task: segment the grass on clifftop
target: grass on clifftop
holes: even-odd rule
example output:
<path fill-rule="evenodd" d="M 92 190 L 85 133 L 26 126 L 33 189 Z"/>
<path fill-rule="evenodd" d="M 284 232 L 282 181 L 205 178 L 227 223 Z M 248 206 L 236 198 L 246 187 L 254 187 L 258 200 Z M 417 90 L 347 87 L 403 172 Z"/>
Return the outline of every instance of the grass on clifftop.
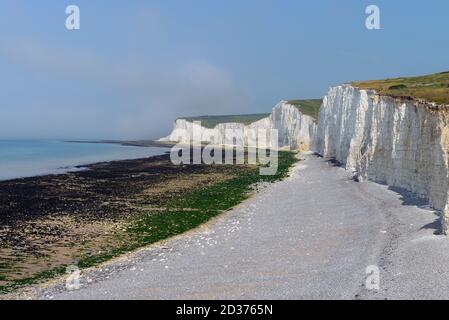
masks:
<path fill-rule="evenodd" d="M 297 107 L 298 109 L 302 114 L 310 116 L 316 120 L 318 119 L 319 115 L 319 111 L 323 100 L 321 99 L 310 99 L 306 100 L 290 100 L 287 102 Z"/>
<path fill-rule="evenodd" d="M 191 122 L 196 121 L 201 121 L 202 126 L 208 128 L 214 128 L 216 125 L 224 123 L 240 123 L 246 125 L 253 123 L 262 119 L 270 116 L 270 113 L 260 113 L 258 114 L 228 115 L 208 116 L 184 117 L 180 118 Z M 310 99 L 306 100 L 291 100 L 287 102 L 291 104 L 296 106 L 302 114 L 308 115 L 314 118 L 315 120 L 318 119 L 319 111 L 320 107 L 322 103 L 322 99 Z"/>
<path fill-rule="evenodd" d="M 418 98 L 439 104 L 449 104 L 449 71 L 440 73 L 422 76 L 402 78 L 395 78 L 391 79 L 353 82 L 352 85 L 363 89 L 371 89 L 376 90 L 378 94 L 396 97 Z"/>
<path fill-rule="evenodd" d="M 217 125 L 223 123 L 241 123 L 247 125 L 267 117 L 271 114 L 265 113 L 260 114 L 235 115 L 230 115 L 208 116 L 189 117 L 181 118 L 190 121 L 201 121 L 202 126 L 208 128 L 213 128 Z"/>

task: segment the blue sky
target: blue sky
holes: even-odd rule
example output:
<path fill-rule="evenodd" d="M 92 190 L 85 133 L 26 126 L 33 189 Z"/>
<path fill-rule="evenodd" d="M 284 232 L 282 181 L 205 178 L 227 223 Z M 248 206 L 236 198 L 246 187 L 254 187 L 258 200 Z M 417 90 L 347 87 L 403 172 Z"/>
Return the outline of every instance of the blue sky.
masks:
<path fill-rule="evenodd" d="M 172 1 L 77 0 L 65 1 L 43 0 L 0 0 L 0 138 L 49 138 L 110 139 L 153 138 L 169 133 L 174 117 L 190 115 L 267 112 L 280 99 L 322 97 L 329 87 L 346 81 L 423 74 L 449 70 L 449 44 L 447 33 L 449 29 L 449 4 L 448 0 L 412 1 L 317 0 L 313 1 L 287 0 L 194 0 Z M 65 7 L 71 4 L 79 5 L 81 12 L 81 30 L 69 31 L 65 29 Z M 381 12 L 381 30 L 366 30 L 365 25 L 365 7 L 370 4 L 379 5 Z"/>

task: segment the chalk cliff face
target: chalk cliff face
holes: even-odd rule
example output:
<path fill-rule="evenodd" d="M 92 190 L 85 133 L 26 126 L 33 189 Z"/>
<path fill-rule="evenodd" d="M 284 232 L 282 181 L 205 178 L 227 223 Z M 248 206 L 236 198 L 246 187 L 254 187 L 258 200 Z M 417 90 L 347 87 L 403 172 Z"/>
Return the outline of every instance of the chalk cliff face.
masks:
<path fill-rule="evenodd" d="M 432 104 L 381 96 L 372 91 L 358 89 L 348 85 L 331 88 L 324 100 L 320 112 L 317 134 L 313 149 L 325 157 L 333 157 L 348 169 L 358 173 L 360 179 L 367 179 L 408 190 L 423 198 L 428 199 L 432 207 L 442 211 L 443 228 L 446 233 L 449 225 L 448 184 L 449 118 L 447 112 L 440 110 Z"/>
<path fill-rule="evenodd" d="M 191 142 L 194 134 L 201 136 L 201 141 L 208 143 L 214 143 L 214 137 L 220 136 L 226 137 L 225 130 L 232 130 L 243 133 L 234 142 L 225 140 L 224 144 L 241 144 L 256 131 L 250 129 L 263 129 L 268 130 L 273 129 L 277 129 L 278 133 L 278 145 L 279 149 L 303 150 L 309 150 L 316 133 L 316 124 L 312 117 L 304 115 L 294 106 L 284 101 L 282 101 L 274 107 L 270 116 L 248 125 L 244 125 L 239 123 L 228 123 L 218 124 L 215 128 L 211 129 L 203 127 L 195 123 L 180 119 L 176 120 L 172 133 L 167 137 L 159 140 L 164 141 L 187 143 Z M 270 141 L 268 140 L 269 146 L 271 147 Z"/>
<path fill-rule="evenodd" d="M 441 212 L 443 231 L 449 234 L 449 165 L 448 161 L 449 145 L 449 112 L 447 108 L 441 108 L 432 103 L 381 96 L 370 90 L 359 89 L 349 85 L 342 85 L 330 89 L 323 101 L 317 125 L 312 118 L 300 113 L 296 107 L 282 100 L 274 109 L 270 116 L 247 126 L 235 123 L 221 124 L 213 129 L 198 128 L 202 133 L 204 142 L 210 142 L 207 137 L 213 136 L 215 130 L 222 132 L 228 128 L 244 130 L 246 139 L 248 128 L 278 129 L 278 148 L 305 151 L 312 150 L 327 158 L 335 158 L 347 169 L 353 171 L 359 180 L 369 180 L 408 190 L 429 201 L 430 206 Z M 188 143 L 195 125 L 180 118 L 176 123 L 172 134 L 162 140 Z M 177 133 L 178 129 L 182 131 L 184 136 Z"/>
<path fill-rule="evenodd" d="M 312 117 L 304 115 L 293 105 L 289 104 L 282 100 L 272 111 L 269 120 L 271 128 L 278 130 L 278 142 L 279 148 L 285 148 L 293 150 L 297 150 L 306 151 L 310 150 L 313 141 L 314 141 L 316 133 L 316 124 Z"/>

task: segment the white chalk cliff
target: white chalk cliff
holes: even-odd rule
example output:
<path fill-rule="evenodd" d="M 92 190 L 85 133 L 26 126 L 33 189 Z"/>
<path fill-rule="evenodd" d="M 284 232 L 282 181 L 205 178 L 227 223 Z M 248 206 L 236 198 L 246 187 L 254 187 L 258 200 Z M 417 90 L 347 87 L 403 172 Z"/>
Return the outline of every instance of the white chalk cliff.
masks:
<path fill-rule="evenodd" d="M 259 127 L 278 130 L 278 144 L 280 149 L 305 150 L 315 151 L 326 158 L 336 158 L 345 168 L 354 172 L 360 180 L 366 179 L 407 190 L 429 201 L 430 206 L 442 212 L 442 223 L 444 232 L 449 234 L 449 205 L 448 201 L 449 183 L 449 166 L 448 162 L 449 142 L 449 113 L 434 104 L 420 101 L 401 99 L 377 95 L 375 91 L 359 89 L 349 85 L 342 85 L 330 89 L 321 106 L 318 124 L 310 117 L 301 114 L 296 107 L 283 101 L 276 106 L 269 117 L 247 126 L 240 124 L 221 124 L 213 129 L 201 128 L 205 138 L 216 130 L 222 131 L 228 128 L 248 128 Z M 177 119 L 173 133 L 162 140 L 180 142 L 190 142 L 190 137 L 181 137 L 176 132 L 179 128 L 191 133 L 194 124 L 182 119 Z"/>
<path fill-rule="evenodd" d="M 434 104 L 418 101 L 379 96 L 374 91 L 355 88 L 349 85 L 332 87 L 324 99 L 320 112 L 317 136 L 314 142 L 313 150 L 326 157 L 336 158 L 346 169 L 356 172 L 359 177 L 410 191 L 429 201 L 430 206 L 442 212 L 443 228 L 446 233 L 448 229 L 448 163 L 449 137 L 448 114 Z"/>
<path fill-rule="evenodd" d="M 193 139 L 193 135 L 200 135 L 201 142 L 210 143 L 214 143 L 214 137 L 220 136 L 225 138 L 224 144 L 234 144 L 230 141 L 226 141 L 225 130 L 233 130 L 243 133 L 237 141 L 237 144 L 246 140 L 250 134 L 254 134 L 255 130 L 250 129 L 266 129 L 264 130 L 278 129 L 278 145 L 279 149 L 295 150 L 309 150 L 315 136 L 316 130 L 316 124 L 313 118 L 299 112 L 298 108 L 285 101 L 282 101 L 274 107 L 270 116 L 253 123 L 246 125 L 239 123 L 227 123 L 219 124 L 212 129 L 206 128 L 184 119 L 177 119 L 174 125 L 174 128 L 170 135 L 159 140 L 184 143 L 190 143 Z M 197 137 L 196 141 L 200 140 Z"/>

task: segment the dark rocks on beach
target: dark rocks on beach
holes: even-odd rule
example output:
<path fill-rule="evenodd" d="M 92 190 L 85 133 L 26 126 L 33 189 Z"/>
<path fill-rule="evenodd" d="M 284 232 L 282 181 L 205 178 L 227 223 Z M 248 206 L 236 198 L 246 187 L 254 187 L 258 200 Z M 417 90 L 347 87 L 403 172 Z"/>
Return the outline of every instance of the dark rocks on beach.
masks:
<path fill-rule="evenodd" d="M 24 272 L 30 267 L 29 274 L 58 264 L 70 262 L 73 256 L 77 256 L 77 248 L 81 248 L 83 253 L 100 250 L 118 240 L 114 230 L 123 231 L 120 223 L 141 213 L 148 208 L 162 208 L 171 200 L 193 189 L 231 177 L 238 170 L 244 170 L 244 167 L 220 165 L 172 165 L 169 154 L 148 158 L 98 163 L 87 166 L 85 170 L 63 174 L 42 176 L 4 181 L 0 181 L 0 258 L 7 266 L 12 265 L 19 261 Z M 42 258 L 38 263 L 24 264 L 31 257 L 46 257 L 47 265 L 43 266 Z M 0 266 L 0 275 L 8 275 L 8 268 Z M 84 245 L 89 242 L 96 242 L 94 246 Z"/>

